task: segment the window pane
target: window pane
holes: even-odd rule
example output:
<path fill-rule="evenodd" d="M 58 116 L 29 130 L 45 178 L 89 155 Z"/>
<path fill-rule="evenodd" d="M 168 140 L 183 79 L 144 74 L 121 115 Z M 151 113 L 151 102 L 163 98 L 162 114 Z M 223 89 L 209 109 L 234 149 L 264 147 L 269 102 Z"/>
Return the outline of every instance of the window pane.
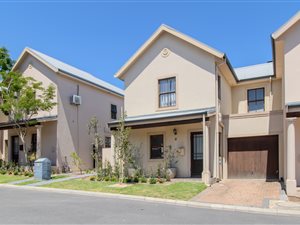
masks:
<path fill-rule="evenodd" d="M 171 93 L 170 96 L 170 106 L 176 106 L 176 94 L 175 93 Z"/>
<path fill-rule="evenodd" d="M 170 79 L 170 91 L 173 91 L 173 93 L 176 89 L 176 82 L 175 78 L 171 78 L 173 79 Z"/>
<path fill-rule="evenodd" d="M 163 158 L 163 135 L 151 135 L 150 138 L 150 158 L 153 159 L 158 159 Z"/>
<path fill-rule="evenodd" d="M 160 93 L 166 93 L 170 91 L 170 89 L 169 80 L 165 79 L 166 80 L 161 80 L 159 81 L 160 87 Z"/>
<path fill-rule="evenodd" d="M 255 92 L 256 94 L 255 90 L 248 90 L 248 100 L 251 101 L 255 101 L 256 97 L 256 96 Z"/>
<path fill-rule="evenodd" d="M 203 136 L 200 134 L 196 134 L 198 135 L 194 135 L 193 142 L 194 140 L 193 153 L 193 159 L 195 160 L 199 160 L 203 159 Z"/>
<path fill-rule="evenodd" d="M 263 100 L 264 98 L 264 89 L 260 88 L 262 89 L 257 89 L 256 92 L 256 99 L 259 100 Z"/>
<path fill-rule="evenodd" d="M 248 108 L 249 112 L 257 112 L 264 111 L 264 101 L 258 101 L 256 102 L 249 102 L 249 106 L 248 104 L 249 110 Z"/>
<path fill-rule="evenodd" d="M 257 101 L 256 104 L 257 111 L 264 111 L 264 101 Z"/>

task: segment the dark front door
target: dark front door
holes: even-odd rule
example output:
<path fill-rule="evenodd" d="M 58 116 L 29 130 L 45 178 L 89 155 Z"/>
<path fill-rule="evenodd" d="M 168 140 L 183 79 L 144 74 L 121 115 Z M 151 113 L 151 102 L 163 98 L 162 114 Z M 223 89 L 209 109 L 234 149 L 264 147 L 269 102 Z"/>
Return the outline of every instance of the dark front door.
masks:
<path fill-rule="evenodd" d="M 278 158 L 278 135 L 272 136 L 259 136 L 255 137 L 233 138 L 228 139 L 228 178 L 242 178 L 265 179 L 278 179 L 279 174 L 278 173 L 279 167 Z"/>
<path fill-rule="evenodd" d="M 201 176 L 203 169 L 203 136 L 202 132 L 192 132 L 191 135 L 190 140 L 191 138 L 191 175 L 194 176 Z"/>
<path fill-rule="evenodd" d="M 12 143 L 12 162 L 17 163 L 19 162 L 19 152 L 20 148 L 19 143 L 19 137 L 17 136 L 13 136 L 11 137 Z"/>

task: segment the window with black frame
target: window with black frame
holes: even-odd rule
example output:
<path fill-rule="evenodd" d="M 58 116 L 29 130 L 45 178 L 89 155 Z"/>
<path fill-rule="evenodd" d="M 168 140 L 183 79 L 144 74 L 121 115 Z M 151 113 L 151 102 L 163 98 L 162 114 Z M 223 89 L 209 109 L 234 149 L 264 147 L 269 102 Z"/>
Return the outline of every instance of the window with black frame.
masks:
<path fill-rule="evenodd" d="M 162 134 L 158 134 L 160 135 L 151 135 L 150 138 L 150 159 L 162 159 L 163 157 L 163 152 L 164 142 L 163 138 L 164 139 Z"/>
<path fill-rule="evenodd" d="M 105 148 L 111 148 L 111 137 L 106 136 L 105 139 Z"/>
<path fill-rule="evenodd" d="M 248 90 L 247 96 L 248 100 L 248 112 L 262 112 L 265 110 L 264 95 L 264 88 L 255 88 L 257 89 L 252 89 Z"/>
<path fill-rule="evenodd" d="M 170 78 L 164 79 L 159 80 L 159 107 L 162 108 L 167 107 L 171 107 L 176 106 L 176 78 L 174 77 Z"/>
<path fill-rule="evenodd" d="M 113 104 L 111 104 L 111 119 L 117 119 L 117 106 Z"/>

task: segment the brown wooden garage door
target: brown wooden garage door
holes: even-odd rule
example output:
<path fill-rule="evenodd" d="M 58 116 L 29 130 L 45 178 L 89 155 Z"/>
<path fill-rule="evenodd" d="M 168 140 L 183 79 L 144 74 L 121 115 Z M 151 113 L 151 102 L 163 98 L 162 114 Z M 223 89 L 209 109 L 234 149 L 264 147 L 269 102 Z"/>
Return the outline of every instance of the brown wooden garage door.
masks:
<path fill-rule="evenodd" d="M 278 135 L 272 136 L 263 136 L 240 138 L 232 138 L 228 139 L 228 178 L 242 178 L 265 179 L 278 179 Z"/>

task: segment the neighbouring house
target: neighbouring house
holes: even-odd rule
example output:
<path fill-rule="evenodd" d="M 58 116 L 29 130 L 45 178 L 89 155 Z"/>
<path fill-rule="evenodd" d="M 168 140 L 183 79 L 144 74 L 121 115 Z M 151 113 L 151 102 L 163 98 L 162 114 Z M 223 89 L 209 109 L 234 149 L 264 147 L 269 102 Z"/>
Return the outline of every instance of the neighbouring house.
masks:
<path fill-rule="evenodd" d="M 49 112 L 40 112 L 34 119 L 38 124 L 31 127 L 27 136 L 27 143 L 30 147 L 30 151 L 36 153 L 37 158 L 44 157 L 49 158 L 53 166 L 61 169 L 67 166 L 72 167 L 72 161 L 69 156 L 74 150 L 80 156 L 84 163 L 84 168 L 93 168 L 95 163 L 92 157 L 93 146 L 91 138 L 88 133 L 88 123 L 93 116 L 96 116 L 100 123 L 100 133 L 105 139 L 105 147 L 110 148 L 111 133 L 107 126 L 107 122 L 117 119 L 123 106 L 123 90 L 99 79 L 90 74 L 30 48 L 25 48 L 15 64 L 12 70 L 21 72 L 25 76 L 30 76 L 41 82 L 46 86 L 53 84 L 55 87 L 56 96 L 54 101 L 58 104 Z M 25 162 L 23 147 L 12 124 L 7 117 L 1 114 L 0 119 L 1 149 L 0 156 L 3 160 L 15 162 L 21 165 Z"/>
<path fill-rule="evenodd" d="M 164 150 L 170 147 L 176 151 L 178 161 L 176 165 L 178 177 L 201 177 L 206 184 L 222 179 L 257 179 L 276 180 L 281 179 L 285 181 L 288 195 L 299 195 L 300 177 L 300 118 L 300 92 L 298 88 L 300 80 L 300 72 L 298 60 L 300 56 L 300 12 L 272 35 L 273 61 L 265 63 L 233 69 L 225 54 L 167 26 L 163 25 L 154 33 L 115 75 L 125 83 L 125 91 L 124 108 L 127 114 L 125 121 L 126 125 L 132 128 L 130 142 L 141 151 L 141 165 L 146 172 L 156 171 L 158 166 L 164 158 Z M 117 120 L 109 123 L 110 129 L 114 130 L 118 125 Z"/>

